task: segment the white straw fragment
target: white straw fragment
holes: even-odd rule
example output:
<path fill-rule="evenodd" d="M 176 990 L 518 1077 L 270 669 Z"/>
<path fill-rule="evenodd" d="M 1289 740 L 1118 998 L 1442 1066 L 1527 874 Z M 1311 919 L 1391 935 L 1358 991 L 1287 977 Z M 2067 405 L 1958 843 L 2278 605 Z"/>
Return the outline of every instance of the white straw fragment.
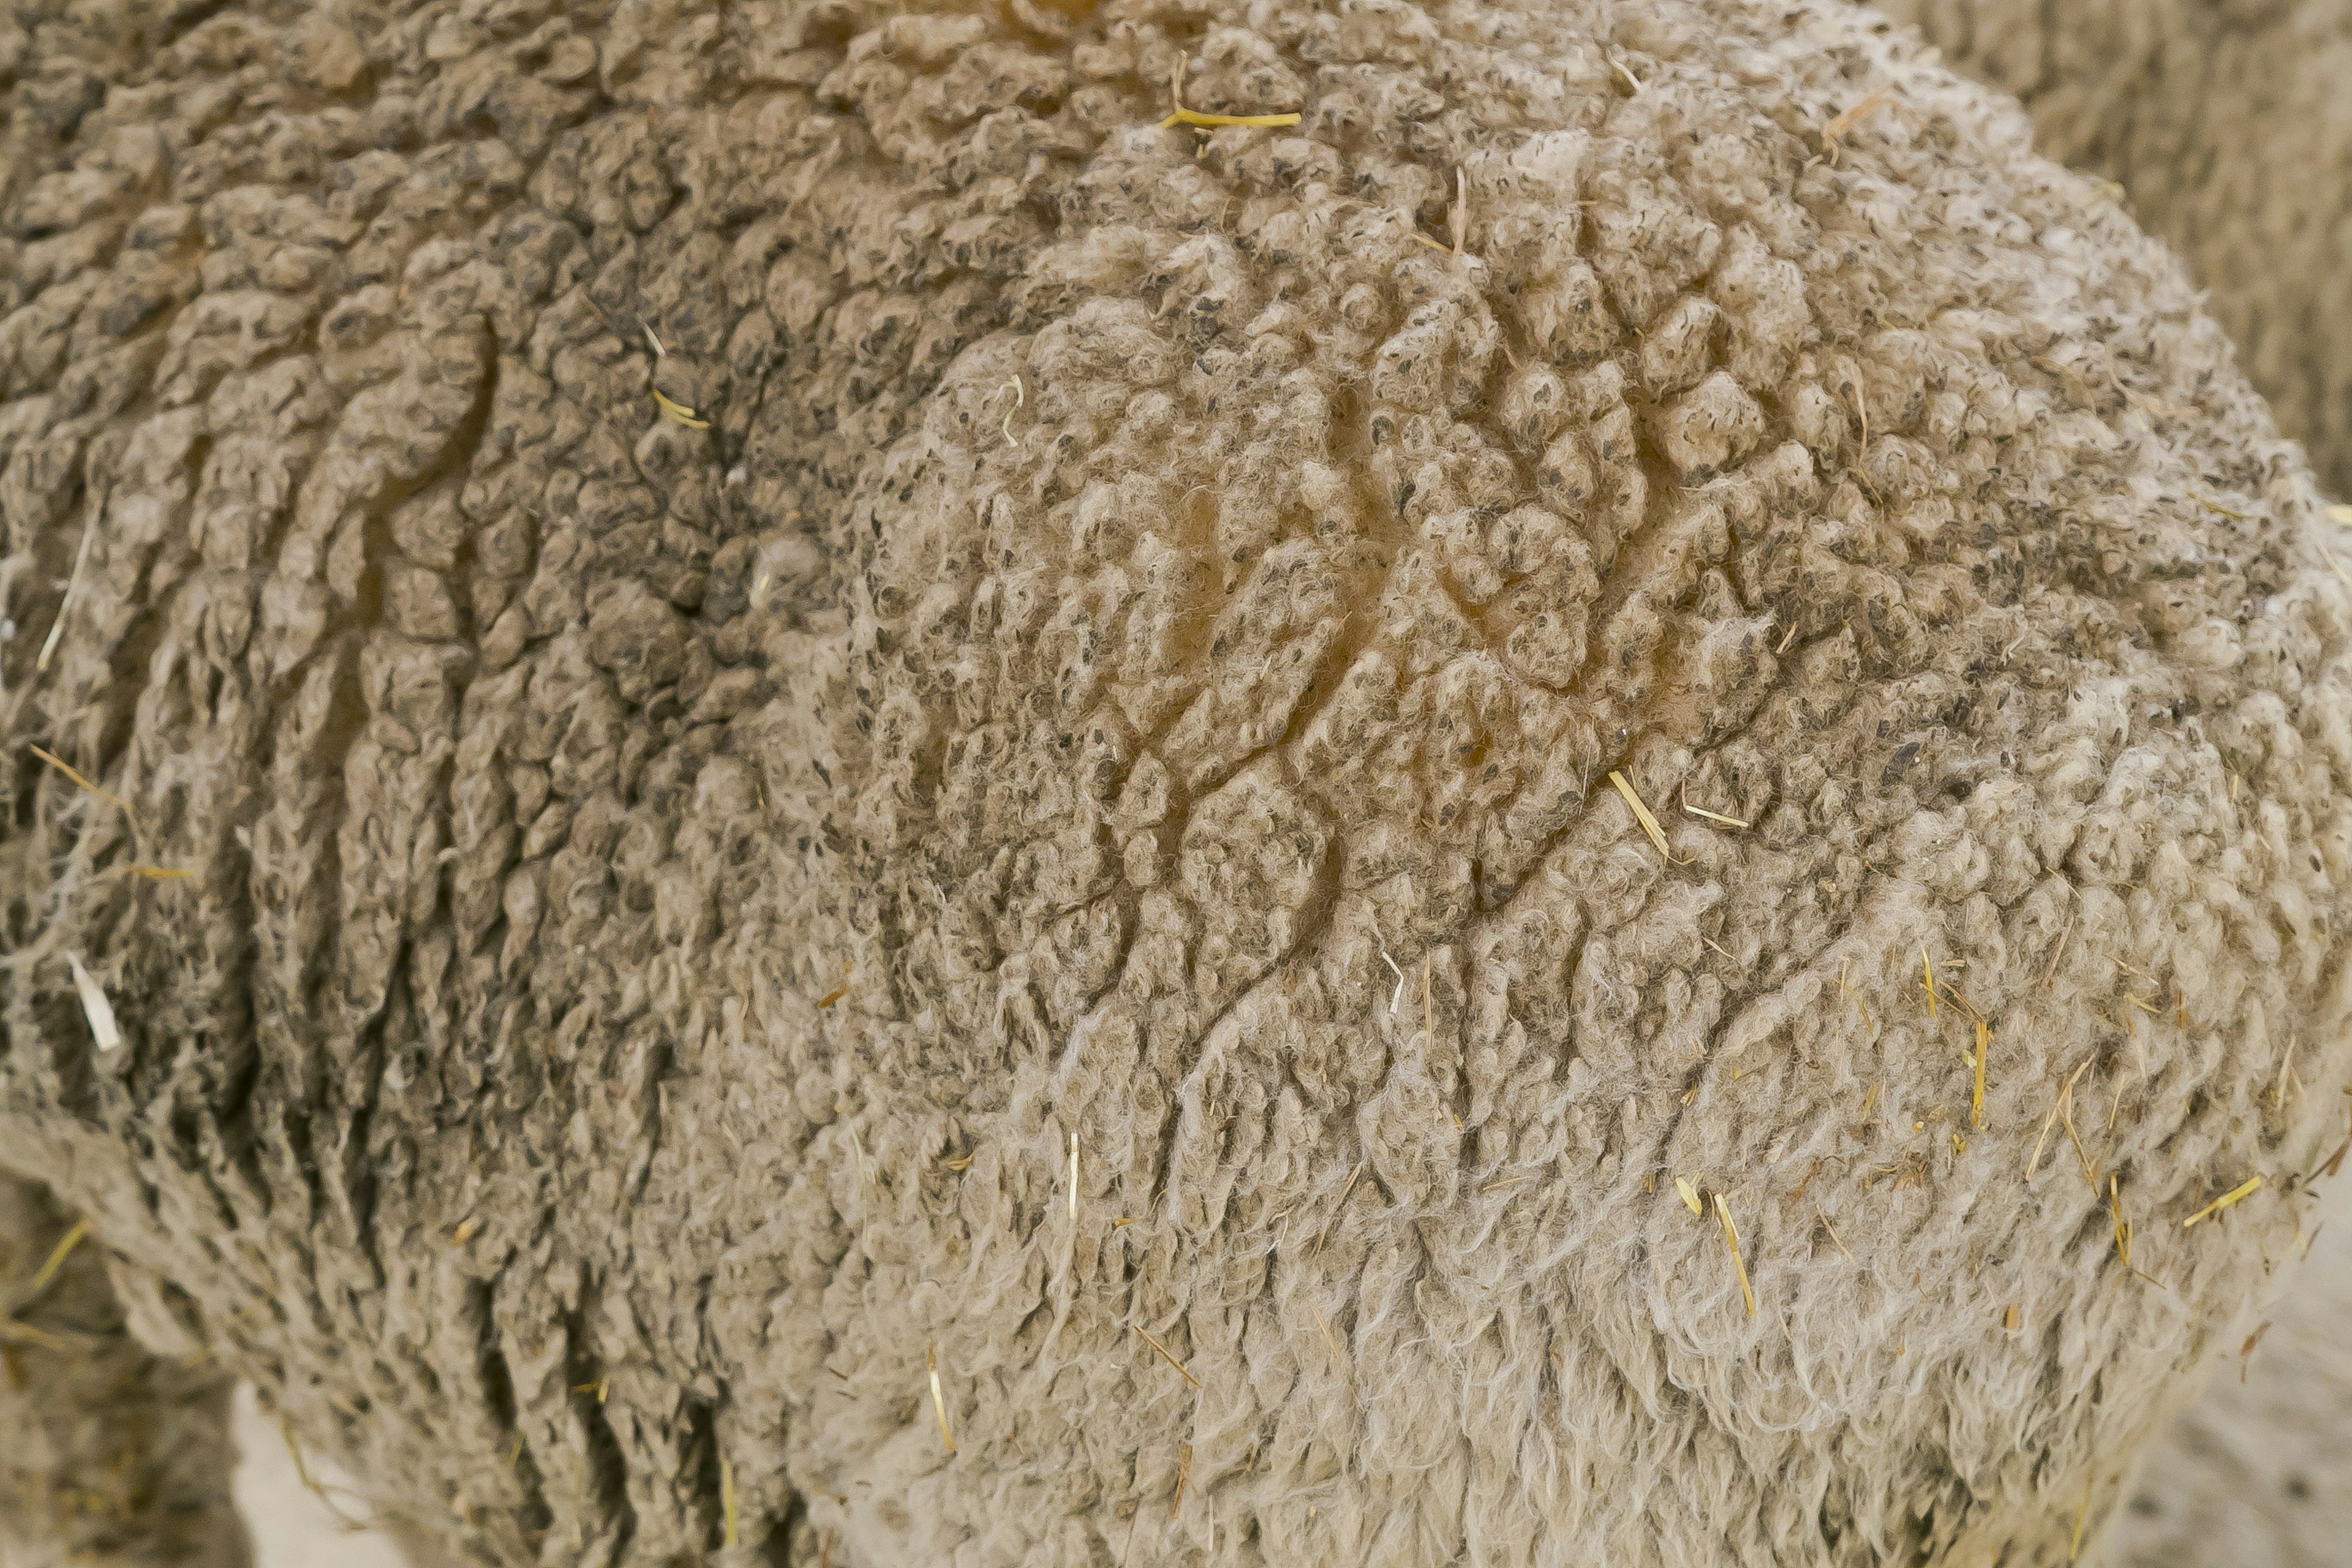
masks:
<path fill-rule="evenodd" d="M 102 1053 L 118 1047 L 121 1038 L 112 1007 L 99 982 L 90 974 L 78 953 L 68 952 L 67 956 L 74 982 L 98 1050 Z"/>

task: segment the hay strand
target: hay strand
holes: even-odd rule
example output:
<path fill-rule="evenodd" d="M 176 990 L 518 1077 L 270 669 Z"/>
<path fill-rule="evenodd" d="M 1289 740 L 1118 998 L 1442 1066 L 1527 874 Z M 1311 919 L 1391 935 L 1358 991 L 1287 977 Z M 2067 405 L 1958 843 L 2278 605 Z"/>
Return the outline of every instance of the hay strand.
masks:
<path fill-rule="evenodd" d="M 1622 772 L 1613 770 L 1607 776 L 1632 810 L 1639 823 L 1663 858 L 1672 865 L 1689 864 L 1687 860 L 1677 860 L 1672 856 L 1661 826 Z"/>
<path fill-rule="evenodd" d="M 2031 1182 L 2035 1174 L 2046 1142 L 2059 1121 L 2063 1106 L 2071 1095 L 2076 1082 L 2091 1063 L 2087 1059 L 2078 1067 L 2054 1099 L 2051 1112 L 2038 1139 L 2025 1174 L 2025 1180 Z"/>
<path fill-rule="evenodd" d="M 1823 129 L 1821 135 L 1824 153 L 1834 167 L 1842 151 L 1842 138 L 1869 116 L 1896 100 L 1893 88 L 1881 87 L 1834 117 Z"/>
<path fill-rule="evenodd" d="M 367 1527 L 345 1510 L 311 1473 L 294 1431 L 290 1417 L 281 1413 L 278 1425 L 282 1439 L 296 1468 L 298 1479 L 334 1517 L 346 1532 L 356 1532 Z"/>
<path fill-rule="evenodd" d="M 1741 1254 L 1737 1232 L 1722 1194 L 1718 1192 L 1713 1194 L 1714 1205 L 1730 1252 L 1744 1300 L 1747 1315 L 1752 1318 L 1757 1315 L 1756 1302 Z"/>
<path fill-rule="evenodd" d="M 1362 1173 L 1364 1163 L 1360 1159 L 1351 1170 L 1349 1176 L 1333 1207 L 1333 1216 L 1329 1224 L 1317 1237 L 1309 1252 L 1310 1257 L 1319 1254 L 1329 1237 L 1338 1227 L 1344 1216 L 1344 1204 Z"/>
<path fill-rule="evenodd" d="M 0 1343 L 19 1343 L 29 1344 L 55 1354 L 64 1355 L 72 1353 L 77 1347 L 67 1339 L 41 1329 L 8 1319 L 0 1319 Z"/>
<path fill-rule="evenodd" d="M 1687 799 L 1686 784 L 1681 792 L 1681 805 L 1687 814 L 1719 824 L 1743 830 L 1750 828 L 1753 825 L 1748 821 L 1719 814 L 1692 805 Z"/>
<path fill-rule="evenodd" d="M 662 417 L 685 427 L 695 429 L 710 429 L 709 421 L 697 417 L 695 409 L 671 399 L 657 387 L 653 389 L 653 395 Z"/>
<path fill-rule="evenodd" d="M 1989 1046 L 1989 1026 L 1980 1016 L 1976 1022 L 1977 1043 L 1971 1107 L 1971 1130 L 1980 1130 L 1984 1124 L 1984 1102 L 1986 1084 L 1986 1068 Z"/>
<path fill-rule="evenodd" d="M 2242 1387 L 2247 1382 L 2251 1357 L 2273 1325 L 2272 1321 L 2264 1320 L 2245 1340 L 2241 1350 L 2241 1384 Z"/>
<path fill-rule="evenodd" d="M 2054 976 L 2074 922 L 2070 916 L 2053 949 L 2051 959 L 2042 977 L 2042 983 L 2044 989 L 2049 989 L 2054 982 Z"/>
<path fill-rule="evenodd" d="M 80 788 L 120 808 L 127 814 L 131 814 L 131 807 L 126 800 L 100 786 L 53 753 L 37 745 L 30 747 L 33 753 Z"/>
<path fill-rule="evenodd" d="M 1162 129 L 1182 124 L 1203 128 L 1234 127 L 1279 128 L 1300 124 L 1302 117 L 1300 111 L 1292 111 L 1249 115 L 1234 115 L 1205 112 L 1186 108 L 1182 100 L 1183 81 L 1190 57 L 1181 52 L 1172 71 L 1171 87 L 1172 112 L 1158 124 Z"/>
<path fill-rule="evenodd" d="M 1134 1331 L 1189 1384 L 1198 1391 L 1202 1385 L 1162 1344 L 1147 1331 L 1137 1325 Z"/>
<path fill-rule="evenodd" d="M 2097 1166 L 2088 1157 L 2071 1117 L 2071 1085 L 2069 1092 L 2062 1097 L 2058 1104 L 2061 1119 L 2090 1186 L 2095 1195 L 2097 1185 Z"/>
<path fill-rule="evenodd" d="M 64 632 L 73 605 L 97 519 L 98 509 L 92 506 L 86 516 L 84 529 L 58 611 L 37 658 L 36 673 L 46 673 Z"/>
<path fill-rule="evenodd" d="M 78 1219 L 54 1247 L 26 1289 L 19 1306 L 38 1297 L 54 1279 L 67 1259 L 88 1233 L 87 1220 Z"/>
<path fill-rule="evenodd" d="M 2132 1227 L 2123 1217 L 2120 1204 L 2118 1173 L 2110 1173 L 2108 1199 L 2116 1253 L 2119 1260 L 2127 1269 L 2131 1268 L 2131 1247 Z"/>
<path fill-rule="evenodd" d="M 2315 1168 L 2312 1175 L 2304 1178 L 2302 1184 L 2307 1186 L 2321 1177 L 2333 1178 L 2337 1174 L 2347 1154 L 2352 1152 L 2352 1133 L 2346 1137 L 2330 1156 Z"/>
<path fill-rule="evenodd" d="M 2264 1184 L 2264 1178 L 2257 1173 L 2223 1194 L 2182 1222 L 2183 1230 L 2191 1226 L 2209 1216 L 2219 1214 L 2259 1190 Z"/>
<path fill-rule="evenodd" d="M 934 1343 L 927 1342 L 926 1352 L 929 1373 L 929 1384 L 939 1428 L 948 1452 L 952 1456 L 956 1451 L 956 1446 L 948 1419 Z"/>

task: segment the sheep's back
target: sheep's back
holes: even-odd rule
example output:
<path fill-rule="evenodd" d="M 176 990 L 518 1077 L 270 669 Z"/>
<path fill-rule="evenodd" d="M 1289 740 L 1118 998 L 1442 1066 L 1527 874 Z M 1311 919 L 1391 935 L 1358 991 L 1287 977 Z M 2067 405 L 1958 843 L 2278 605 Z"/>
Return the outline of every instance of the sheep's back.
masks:
<path fill-rule="evenodd" d="M 2090 185 L 2030 156 L 2020 116 L 1832 9 L 1718 3 L 1641 7 L 1132 7 L 891 16 L 843 5 L 212 16 L 174 38 L 28 34 L 6 191 L 7 725 L 129 804 L 121 810 L 32 759 L 7 775 L 12 947 L 0 1083 L 9 1162 L 55 1181 L 216 1351 L 405 1513 L 499 1561 L 664 1563 L 735 1545 L 810 1561 L 1425 1563 L 2059 1561 L 2280 1261 L 2341 1113 L 2347 596 L 2319 554 L 2312 487 L 2169 258 Z M 66 952 L 110 995 L 125 1044 L 96 1052 Z M 1187 104 L 1297 125 L 1160 127 L 1181 53 Z M 2181 1223 L 2257 1173 L 2264 1186 L 2193 1229 Z"/>

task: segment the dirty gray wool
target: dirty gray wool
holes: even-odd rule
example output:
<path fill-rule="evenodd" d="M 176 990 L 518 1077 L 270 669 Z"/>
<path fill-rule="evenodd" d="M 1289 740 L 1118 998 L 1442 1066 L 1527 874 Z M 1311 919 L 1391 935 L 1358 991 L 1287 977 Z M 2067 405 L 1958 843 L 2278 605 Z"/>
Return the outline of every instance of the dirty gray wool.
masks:
<path fill-rule="evenodd" d="M 1086 16 L 808 4 L 164 8 L 20 1 L 10 23 L 0 339 L 1 668 L 0 1159 L 46 1180 L 123 1260 L 118 1275 L 417 1529 L 487 1564 L 2057 1564 L 2114 1510 L 2136 1452 L 2292 1256 L 2308 1175 L 2336 1142 L 2352 1001 L 2352 590 L 2323 563 L 2314 487 L 2173 262 L 2090 183 L 2031 156 L 2023 115 L 1854 10 L 1738 0 L 1109 4 Z M 1181 50 L 1195 110 L 1302 112 L 1296 127 L 1161 128 Z M 67 954 L 110 996 L 124 1043 L 97 1052 Z M 1824 155 L 1823 129 L 1881 86 L 1902 96 Z M 1672 863 L 1651 846 L 1612 773 L 1657 816 Z"/>
<path fill-rule="evenodd" d="M 2122 183 L 2139 221 L 2183 253 L 2195 281 L 2211 290 L 2210 308 L 2238 344 L 2245 375 L 2271 402 L 2284 431 L 2308 445 L 2315 469 L 2336 495 L 2352 495 L 2352 309 L 2343 285 L 2352 201 L 2344 173 L 2352 157 L 2352 8 L 2336 0 L 1875 0 L 1891 16 L 1918 23 L 1958 68 L 2024 99 L 2043 154 Z"/>
<path fill-rule="evenodd" d="M 248 1543 L 227 1495 L 235 1451 L 228 1439 L 229 1379 L 205 1357 L 156 1358 L 133 1336 L 111 1286 L 103 1246 L 75 1230 L 37 1185 L 0 1174 L 0 1563 L 10 1568 L 64 1568 L 68 1564 L 170 1564 L 176 1568 L 235 1568 L 247 1560 Z"/>

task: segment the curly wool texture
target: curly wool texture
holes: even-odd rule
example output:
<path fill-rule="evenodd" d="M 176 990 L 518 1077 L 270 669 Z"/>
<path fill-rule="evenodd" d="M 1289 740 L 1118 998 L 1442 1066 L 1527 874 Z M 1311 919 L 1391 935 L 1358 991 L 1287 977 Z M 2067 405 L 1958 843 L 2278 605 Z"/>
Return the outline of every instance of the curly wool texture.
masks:
<path fill-rule="evenodd" d="M 48 1181 L 303 1436 L 383 1486 L 385 1509 L 488 1563 L 2058 1563 L 2113 1508 L 2132 1458 L 2289 1253 L 2345 1077 L 2352 595 L 2321 563 L 2313 487 L 2169 258 L 2089 184 L 2031 156 L 2022 116 L 1837 5 L 1129 3 L 973 15 L 771 4 L 217 10 L 182 28 L 142 4 L 42 12 L 10 43 L 0 461 L 6 604 L 0 1157 Z M 1181 50 L 1195 108 L 1302 111 L 1297 128 L 1160 128 Z M 126 1042 L 94 1053 L 65 952 L 112 996 Z M 1722 1197 L 1758 1310 L 1748 1312 L 1724 1226 L 1683 1206 L 1675 1177 Z M 1882 85 L 1904 99 L 1823 155 L 1823 128 Z M 1970 1124 L 1977 1041 L 1961 998 L 1990 1020 L 1983 1128 Z M 128 804 L 121 810 L 26 755 L 36 739 Z M 2266 1184 L 2193 1230 L 2179 1222 L 2256 1172 Z M 1659 816 L 1671 864 L 1643 837 L 1612 773 Z"/>
<path fill-rule="evenodd" d="M 2352 148 L 2352 112 L 2342 89 L 2352 66 L 2352 13 L 2332 0 L 1875 0 L 1890 15 L 1916 23 L 1963 68 L 2025 100 L 2045 154 L 2122 183 L 2141 222 L 2180 252 L 2238 346 L 2246 376 L 2271 403 L 2284 431 L 2308 446 L 2316 471 L 2336 495 L 2352 495 L 2352 316 L 2344 299 L 2347 205 L 2341 172 Z"/>

